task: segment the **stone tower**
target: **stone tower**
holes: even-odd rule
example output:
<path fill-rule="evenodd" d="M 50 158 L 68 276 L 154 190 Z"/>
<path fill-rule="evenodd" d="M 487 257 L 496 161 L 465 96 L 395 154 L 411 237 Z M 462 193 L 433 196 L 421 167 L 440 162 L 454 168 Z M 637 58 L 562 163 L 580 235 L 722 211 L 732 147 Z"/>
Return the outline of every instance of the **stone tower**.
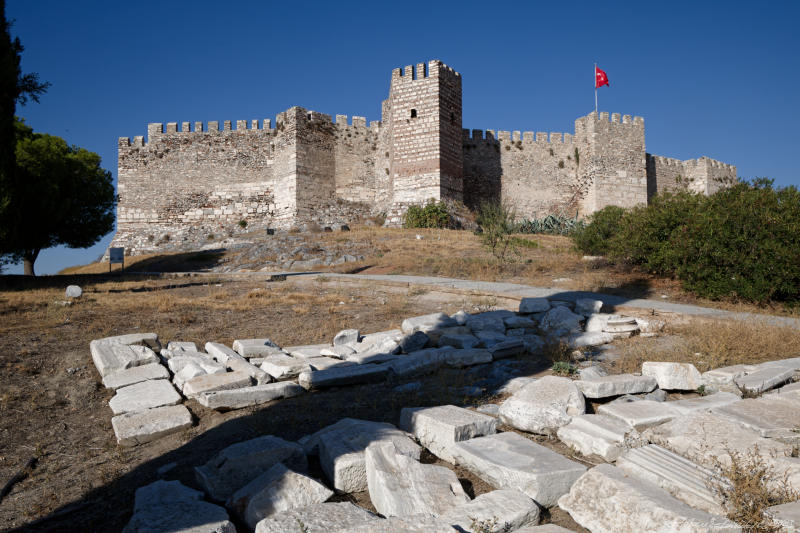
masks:
<path fill-rule="evenodd" d="M 461 75 L 437 59 L 428 62 L 393 70 L 389 97 L 384 106 L 384 124 L 389 126 L 389 168 L 393 191 L 393 210 L 401 211 L 410 204 L 419 204 L 430 199 L 463 201 L 462 126 L 462 84 Z"/>

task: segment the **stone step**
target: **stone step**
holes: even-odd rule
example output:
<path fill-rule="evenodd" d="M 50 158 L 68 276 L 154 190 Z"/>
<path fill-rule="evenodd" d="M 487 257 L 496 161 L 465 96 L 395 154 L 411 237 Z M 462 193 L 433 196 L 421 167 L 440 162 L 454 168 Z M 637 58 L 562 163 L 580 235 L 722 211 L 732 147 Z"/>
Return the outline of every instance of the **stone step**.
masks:
<path fill-rule="evenodd" d="M 627 403 L 611 403 L 600 406 L 597 410 L 598 414 L 603 414 L 620 420 L 639 431 L 649 427 L 661 424 L 677 416 L 678 412 L 670 407 L 670 402 L 658 402 L 650 400 L 643 400 Z"/>
<path fill-rule="evenodd" d="M 713 514 L 724 515 L 726 512 L 713 487 L 723 485 L 723 480 L 713 472 L 657 445 L 651 444 L 646 446 L 629 450 L 617 459 L 616 466 L 627 474 L 660 487 L 678 499 L 691 506 Z"/>
<path fill-rule="evenodd" d="M 645 376 L 638 376 L 631 374 L 619 374 L 604 376 L 592 377 L 574 381 L 575 385 L 579 388 L 586 398 L 595 399 L 605 398 L 627 394 L 649 393 L 655 389 L 657 385 L 656 381 L 653 377 Z"/>
<path fill-rule="evenodd" d="M 568 512 L 577 523 L 593 532 L 668 532 L 679 531 L 689 533 L 726 532 L 742 532 L 741 527 L 726 518 L 690 507 L 659 487 L 627 475 L 620 469 L 608 464 L 602 464 L 591 469 L 573 484 L 569 493 L 560 498 L 558 504 L 560 508 Z"/>
<path fill-rule="evenodd" d="M 451 463 L 455 461 L 452 451 L 454 443 L 476 437 L 496 433 L 497 420 L 492 417 L 452 405 L 445 405 L 436 407 L 402 408 L 400 416 L 399 428 L 417 437 L 418 442 L 439 458 Z"/>
<path fill-rule="evenodd" d="M 456 443 L 453 447 L 456 464 L 465 468 L 496 488 L 501 489 L 515 489 L 521 491 L 545 508 L 554 505 L 559 497 L 567 492 L 574 481 L 586 471 L 586 467 L 565 457 L 514 432 L 506 432 L 471 439 Z"/>
<path fill-rule="evenodd" d="M 569 424 L 558 429 L 557 435 L 560 440 L 572 448 L 585 455 L 597 455 L 608 461 L 614 461 L 624 450 L 627 435 L 634 440 L 638 437 L 638 432 L 627 424 L 617 419 L 605 415 L 591 414 L 575 416 Z"/>

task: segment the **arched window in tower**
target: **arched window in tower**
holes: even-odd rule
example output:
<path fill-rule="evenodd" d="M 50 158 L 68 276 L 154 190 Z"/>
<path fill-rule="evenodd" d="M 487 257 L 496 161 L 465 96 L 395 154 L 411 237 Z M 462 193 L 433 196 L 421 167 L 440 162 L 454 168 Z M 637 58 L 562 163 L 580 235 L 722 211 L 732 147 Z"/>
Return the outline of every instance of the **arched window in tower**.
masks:
<path fill-rule="evenodd" d="M 411 109 L 410 113 L 410 117 L 413 118 L 417 118 L 417 110 L 415 109 Z"/>

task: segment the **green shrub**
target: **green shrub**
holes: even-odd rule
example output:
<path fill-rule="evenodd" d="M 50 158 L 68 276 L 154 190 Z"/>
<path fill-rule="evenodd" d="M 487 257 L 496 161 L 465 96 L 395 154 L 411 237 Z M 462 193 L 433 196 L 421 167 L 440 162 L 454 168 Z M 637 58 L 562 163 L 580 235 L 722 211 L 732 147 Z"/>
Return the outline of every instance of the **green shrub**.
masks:
<path fill-rule="evenodd" d="M 444 202 L 440 202 L 430 199 L 425 206 L 415 205 L 410 205 L 403 217 L 403 226 L 406 228 L 447 228 L 450 224 L 450 216 Z"/>
<path fill-rule="evenodd" d="M 516 226 L 516 232 L 521 233 L 536 234 L 570 235 L 584 227 L 583 221 L 578 220 L 577 215 L 572 217 L 550 214 L 545 217 L 538 219 L 524 219 Z"/>
<path fill-rule="evenodd" d="M 511 235 L 516 231 L 516 225 L 514 221 L 516 216 L 514 209 L 504 202 L 497 201 L 481 203 L 476 220 L 479 226 L 478 232 L 482 241 L 491 251 L 493 255 L 499 259 L 504 259 L 511 246 L 513 250 Z"/>
<path fill-rule="evenodd" d="M 590 216 L 588 224 L 582 225 L 573 233 L 572 237 L 577 249 L 586 254 L 593 255 L 606 255 L 609 251 L 609 246 L 611 238 L 616 235 L 620 228 L 620 221 L 625 211 L 624 209 L 616 206 L 608 206 Z"/>

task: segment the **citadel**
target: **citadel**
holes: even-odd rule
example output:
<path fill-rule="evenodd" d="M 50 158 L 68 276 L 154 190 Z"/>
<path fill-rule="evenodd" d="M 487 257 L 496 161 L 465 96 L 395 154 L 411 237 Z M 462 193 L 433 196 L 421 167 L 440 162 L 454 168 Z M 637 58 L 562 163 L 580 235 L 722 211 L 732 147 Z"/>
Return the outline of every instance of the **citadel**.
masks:
<path fill-rule="evenodd" d="M 705 157 L 683 161 L 646 153 L 643 118 L 600 111 L 576 119 L 574 133 L 544 133 L 462 129 L 462 75 L 438 60 L 392 70 L 389 97 L 382 104 L 382 120 L 367 123 L 364 117 L 331 116 L 295 106 L 277 115 L 276 120 L 223 122 L 221 131 L 217 121 L 188 123 L 148 123 L 147 137 L 119 138 L 117 232 L 111 246 L 125 246 L 127 255 L 156 251 L 162 245 L 193 247 L 212 237 L 238 231 L 273 228 L 287 229 L 312 224 L 330 228 L 380 214 L 386 216 L 386 225 L 399 225 L 405 208 L 431 199 L 458 202 L 474 209 L 484 201 L 505 200 L 523 217 L 532 218 L 554 213 L 585 216 L 611 204 L 624 207 L 647 203 L 656 193 L 685 186 L 708 195 L 736 176 L 736 167 Z"/>

